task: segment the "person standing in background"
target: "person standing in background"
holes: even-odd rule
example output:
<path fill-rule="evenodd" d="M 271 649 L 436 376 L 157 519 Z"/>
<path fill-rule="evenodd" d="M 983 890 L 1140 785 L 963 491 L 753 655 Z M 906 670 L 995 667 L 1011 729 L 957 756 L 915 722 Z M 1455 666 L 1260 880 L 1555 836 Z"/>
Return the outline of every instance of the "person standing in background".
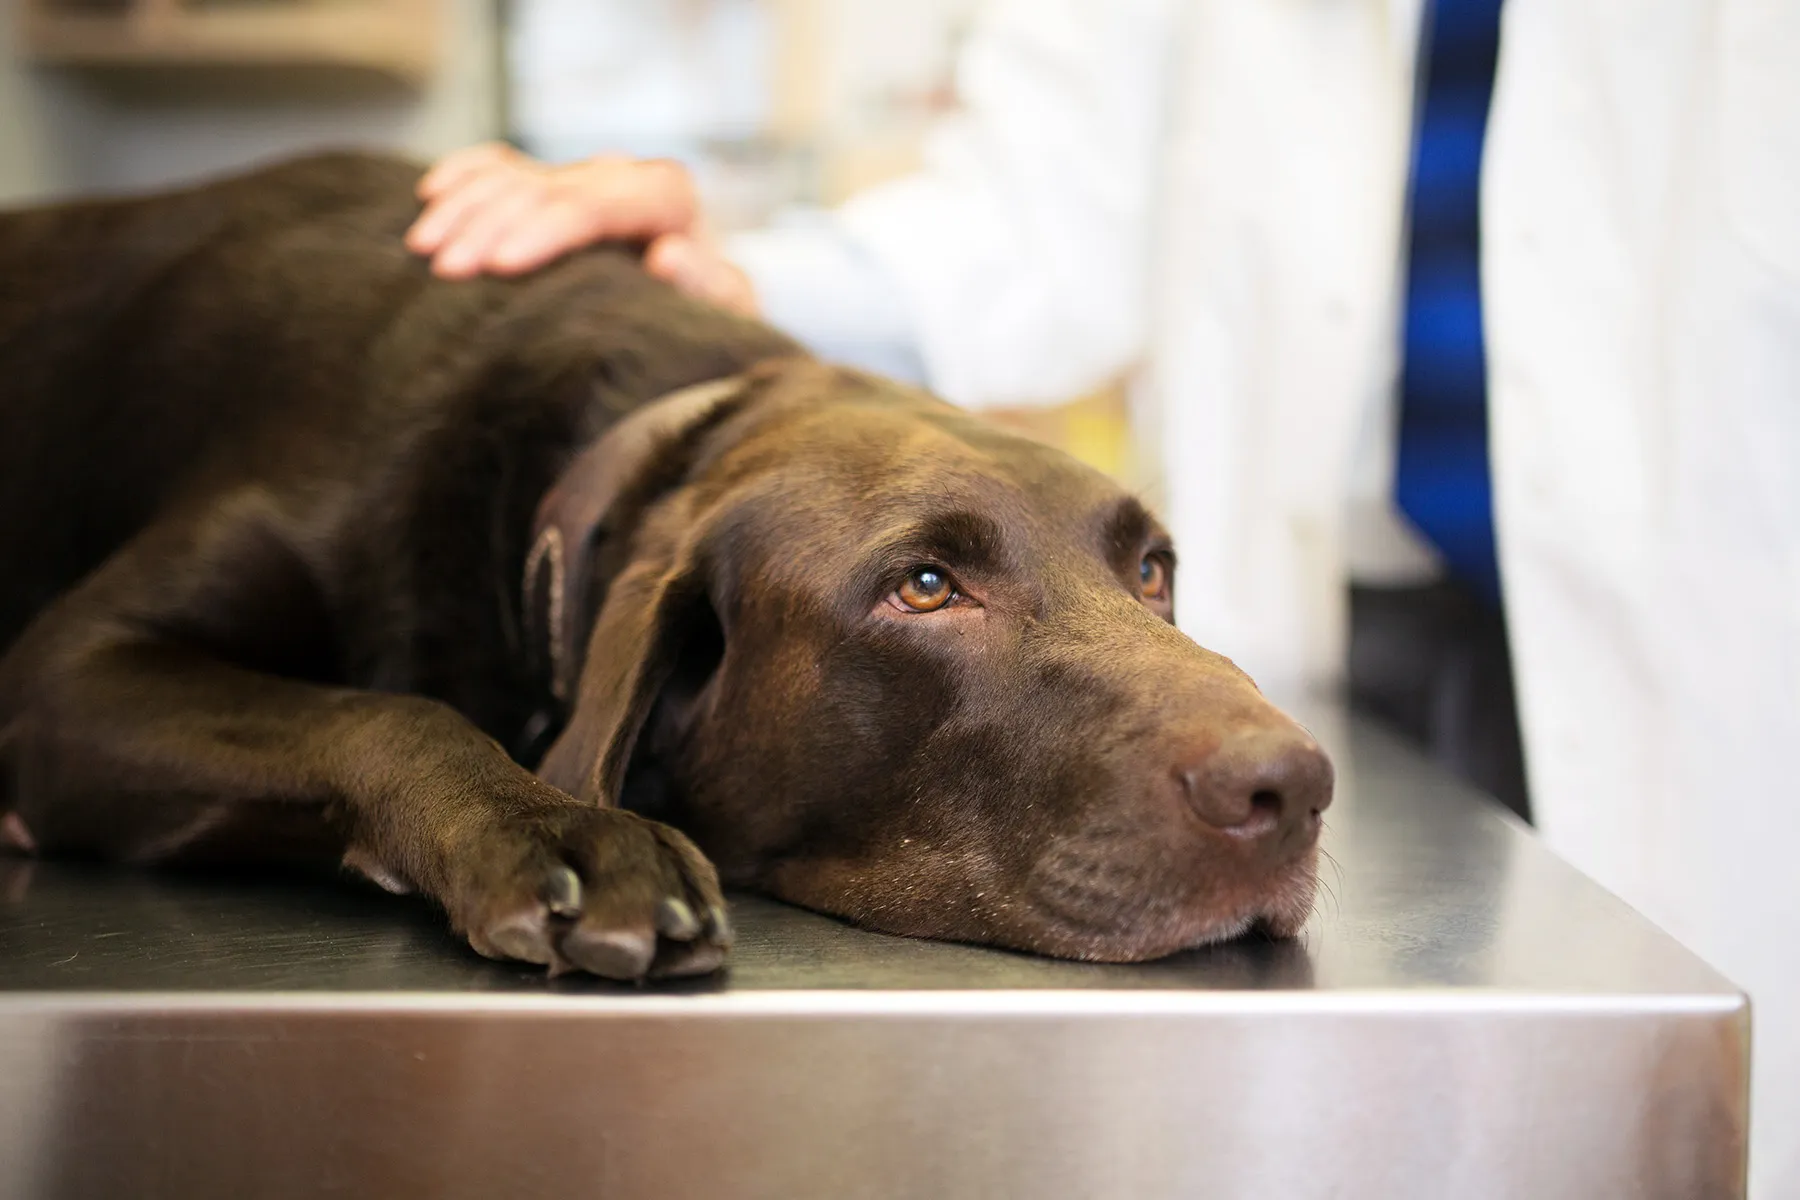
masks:
<path fill-rule="evenodd" d="M 976 407 L 1057 400 L 1131 369 L 1136 419 L 1160 447 L 1162 506 L 1183 550 L 1182 627 L 1281 695 L 1342 682 L 1348 580 L 1408 579 L 1459 556 L 1444 528 L 1433 555 L 1394 510 L 1396 396 L 1425 363 L 1400 297 L 1419 299 L 1420 231 L 1408 226 L 1409 149 L 1431 120 L 1428 7 L 1420 1 L 995 0 L 981 11 L 960 63 L 961 110 L 936 133 L 921 171 L 868 191 L 815 225 L 712 240 L 678 167 L 616 159 L 547 168 L 496 146 L 454 154 L 428 174 L 412 243 L 444 275 L 524 271 L 606 236 L 649 239 L 648 267 L 694 295 L 763 316 L 826 355 L 922 380 L 950 399 Z M 1548 844 L 1744 985 L 1756 1007 L 1752 1196 L 1800 1197 L 1800 902 L 1784 876 L 1800 830 L 1800 789 L 1789 760 L 1800 741 L 1800 69 L 1800 6 L 1773 0 L 1673 0 L 1651 8 L 1575 0 L 1507 0 L 1480 177 L 1479 299 L 1498 573 L 1515 659 L 1533 812 Z M 1408 493 L 1402 434 L 1400 504 L 1430 534 Z"/>

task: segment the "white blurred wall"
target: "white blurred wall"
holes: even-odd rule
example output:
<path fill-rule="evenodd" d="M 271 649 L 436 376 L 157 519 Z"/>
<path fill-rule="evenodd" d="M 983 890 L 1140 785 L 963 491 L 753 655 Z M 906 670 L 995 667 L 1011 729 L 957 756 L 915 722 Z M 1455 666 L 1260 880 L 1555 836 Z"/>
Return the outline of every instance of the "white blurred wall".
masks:
<path fill-rule="evenodd" d="M 507 54 L 514 130 L 527 150 L 551 160 L 568 160 L 606 151 L 679 157 L 696 171 L 714 220 L 727 227 L 760 224 L 787 203 L 827 203 L 912 166 L 925 124 L 949 103 L 953 54 L 974 0 L 558 0 L 515 0 Z"/>
<path fill-rule="evenodd" d="M 24 202 L 72 190 L 79 180 L 80 147 L 87 141 L 91 124 L 90 103 L 82 91 L 57 76 L 36 71 L 19 60 L 18 34 L 13 2 L 0 7 L 0 203 Z"/>

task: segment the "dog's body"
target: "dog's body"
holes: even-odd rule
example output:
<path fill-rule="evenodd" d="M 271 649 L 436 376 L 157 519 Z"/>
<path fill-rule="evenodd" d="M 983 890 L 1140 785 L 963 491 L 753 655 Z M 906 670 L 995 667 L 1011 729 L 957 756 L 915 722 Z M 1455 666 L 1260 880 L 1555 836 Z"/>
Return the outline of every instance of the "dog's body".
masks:
<path fill-rule="evenodd" d="M 922 395 L 813 363 L 772 330 L 681 300 L 617 249 L 584 254 L 520 282 L 438 283 L 401 246 L 417 171 L 403 163 L 346 156 L 292 164 L 177 194 L 0 216 L 0 837 L 25 850 L 86 852 L 138 861 L 339 857 L 389 886 L 427 891 L 481 952 L 624 977 L 712 970 L 729 942 L 713 867 L 669 822 L 692 834 L 733 881 L 890 929 L 1103 958 L 1142 958 L 1234 932 L 1256 919 L 1291 932 L 1310 905 L 1317 818 L 1331 787 L 1323 756 L 1236 673 L 1168 628 L 1168 550 L 1152 521 L 1107 482 L 1052 452 L 990 430 Z"/>

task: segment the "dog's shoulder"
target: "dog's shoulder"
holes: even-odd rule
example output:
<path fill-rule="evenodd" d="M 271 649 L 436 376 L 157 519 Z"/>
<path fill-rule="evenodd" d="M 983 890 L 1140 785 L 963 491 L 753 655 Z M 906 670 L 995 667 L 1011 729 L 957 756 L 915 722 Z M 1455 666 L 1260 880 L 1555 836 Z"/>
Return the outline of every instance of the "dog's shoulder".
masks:
<path fill-rule="evenodd" d="M 401 212 L 413 206 L 412 189 L 423 168 L 402 159 L 378 154 L 338 152 L 313 155 L 158 191 L 120 196 L 90 197 L 0 211 L 0 265 L 12 271 L 28 269 L 56 270 L 73 261 L 103 257 L 167 262 L 227 230 L 260 231 L 339 212 L 382 206 Z"/>
<path fill-rule="evenodd" d="M 197 186 L 199 191 L 211 189 L 230 194 L 235 202 L 247 210 L 265 212 L 274 217 L 321 212 L 402 198 L 411 199 L 425 168 L 420 163 L 399 156 L 352 150 L 331 150 L 283 160 Z"/>

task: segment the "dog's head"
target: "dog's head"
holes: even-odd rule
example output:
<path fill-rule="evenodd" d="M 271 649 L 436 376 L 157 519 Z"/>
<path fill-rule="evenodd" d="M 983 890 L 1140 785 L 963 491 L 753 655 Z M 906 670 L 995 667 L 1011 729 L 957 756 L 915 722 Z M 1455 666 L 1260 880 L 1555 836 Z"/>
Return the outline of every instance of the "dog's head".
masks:
<path fill-rule="evenodd" d="M 625 802 L 686 830 L 712 857 L 726 880 L 889 932 L 1000 944 L 1060 956 L 1120 961 L 1151 958 L 1262 926 L 1281 936 L 1296 932 L 1313 906 L 1320 813 L 1331 801 L 1332 767 L 1317 745 L 1229 662 L 1174 629 L 1175 558 L 1167 534 L 1139 503 L 1098 472 L 914 391 L 801 359 L 762 368 L 731 386 L 613 432 L 620 478 L 593 562 L 600 597 L 568 724 L 540 768 L 550 782 L 603 803 Z"/>

